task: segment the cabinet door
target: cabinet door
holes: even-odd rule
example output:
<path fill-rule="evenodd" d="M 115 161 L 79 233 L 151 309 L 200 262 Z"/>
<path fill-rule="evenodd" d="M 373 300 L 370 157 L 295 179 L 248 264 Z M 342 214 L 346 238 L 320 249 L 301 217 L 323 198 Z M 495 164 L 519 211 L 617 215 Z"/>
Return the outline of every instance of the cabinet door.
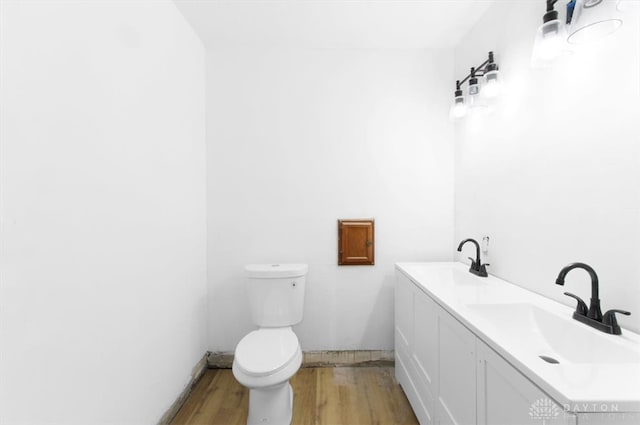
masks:
<path fill-rule="evenodd" d="M 413 284 L 401 271 L 396 271 L 395 300 L 395 325 L 394 329 L 395 365 L 395 372 L 396 378 L 403 388 L 415 410 L 414 401 L 417 395 L 412 382 L 414 374 L 410 367 L 410 360 L 412 347 L 413 329 Z"/>
<path fill-rule="evenodd" d="M 432 423 L 430 415 L 425 407 L 423 398 L 415 385 L 420 380 L 413 359 L 413 351 L 415 342 L 414 337 L 414 302 L 417 290 L 413 282 L 400 271 L 396 271 L 395 304 L 395 376 L 402 387 L 421 425 L 427 425 Z"/>
<path fill-rule="evenodd" d="M 375 264 L 374 259 L 374 219 L 360 219 L 356 220 L 338 220 L 338 265 L 371 265 Z"/>
<path fill-rule="evenodd" d="M 437 415 L 436 423 L 445 425 L 467 425 L 476 423 L 476 361 L 475 354 L 476 336 L 465 327 L 452 316 L 441 308 L 439 308 L 439 351 Z"/>
<path fill-rule="evenodd" d="M 567 412 L 547 395 L 483 342 L 477 341 L 478 375 L 477 379 L 478 407 L 478 425 L 531 425 L 535 423 L 549 425 L 564 424 L 576 424 L 576 416 Z"/>
<path fill-rule="evenodd" d="M 395 304 L 395 344 L 397 348 L 401 348 L 408 353 L 412 347 L 413 329 L 413 296 L 414 286 L 413 282 L 400 271 L 396 271 Z"/>
<path fill-rule="evenodd" d="M 427 423 L 433 423 L 435 408 L 435 396 L 437 389 L 438 341 L 438 314 L 439 306 L 429 297 L 417 288 L 414 295 L 414 339 L 412 360 L 416 376 L 414 382 L 417 391 L 425 409 Z"/>

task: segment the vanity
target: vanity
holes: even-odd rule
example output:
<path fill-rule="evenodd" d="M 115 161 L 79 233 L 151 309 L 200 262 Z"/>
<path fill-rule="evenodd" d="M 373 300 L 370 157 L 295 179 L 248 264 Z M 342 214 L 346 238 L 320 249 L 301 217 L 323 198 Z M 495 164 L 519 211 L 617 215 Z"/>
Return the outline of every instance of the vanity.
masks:
<path fill-rule="evenodd" d="M 421 424 L 458 425 L 526 425 L 640 424 L 640 336 L 625 329 L 621 335 L 608 335 L 572 319 L 573 309 L 493 276 L 479 277 L 468 273 L 468 265 L 453 263 L 396 263 L 395 310 L 395 348 L 396 376 Z"/>

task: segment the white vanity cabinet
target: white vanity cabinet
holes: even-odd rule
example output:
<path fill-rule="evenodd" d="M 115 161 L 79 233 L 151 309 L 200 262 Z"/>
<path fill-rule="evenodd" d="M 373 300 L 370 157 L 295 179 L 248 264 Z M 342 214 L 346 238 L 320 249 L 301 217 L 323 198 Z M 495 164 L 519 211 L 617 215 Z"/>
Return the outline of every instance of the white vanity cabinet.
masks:
<path fill-rule="evenodd" d="M 575 414 L 567 413 L 557 404 L 441 306 L 401 271 L 397 270 L 395 293 L 395 343 L 396 377 L 403 388 L 421 424 L 448 425 L 529 425 L 537 423 L 548 425 L 556 424 L 577 425 Z"/>

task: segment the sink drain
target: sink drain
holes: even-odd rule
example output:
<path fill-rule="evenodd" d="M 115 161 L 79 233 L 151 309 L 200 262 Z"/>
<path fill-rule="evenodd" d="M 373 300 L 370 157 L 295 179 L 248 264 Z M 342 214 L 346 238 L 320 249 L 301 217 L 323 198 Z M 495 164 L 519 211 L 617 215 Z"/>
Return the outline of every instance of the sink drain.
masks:
<path fill-rule="evenodd" d="M 539 358 L 540 358 L 548 363 L 553 364 L 559 364 L 559 361 L 556 359 L 548 356 L 542 355 L 540 355 Z"/>

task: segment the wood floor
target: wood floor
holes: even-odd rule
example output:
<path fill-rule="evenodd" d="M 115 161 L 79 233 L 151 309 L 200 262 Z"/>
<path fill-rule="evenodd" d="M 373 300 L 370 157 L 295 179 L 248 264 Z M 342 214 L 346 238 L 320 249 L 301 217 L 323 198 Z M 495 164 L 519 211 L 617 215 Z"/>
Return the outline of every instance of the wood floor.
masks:
<path fill-rule="evenodd" d="M 293 425 L 352 425 L 395 424 L 419 424 L 402 390 L 395 379 L 393 366 L 377 367 L 301 368 L 291 381 L 294 392 Z M 172 422 L 172 425 L 246 425 L 249 396 L 248 390 L 236 382 L 230 369 L 211 369 L 206 372 Z"/>

